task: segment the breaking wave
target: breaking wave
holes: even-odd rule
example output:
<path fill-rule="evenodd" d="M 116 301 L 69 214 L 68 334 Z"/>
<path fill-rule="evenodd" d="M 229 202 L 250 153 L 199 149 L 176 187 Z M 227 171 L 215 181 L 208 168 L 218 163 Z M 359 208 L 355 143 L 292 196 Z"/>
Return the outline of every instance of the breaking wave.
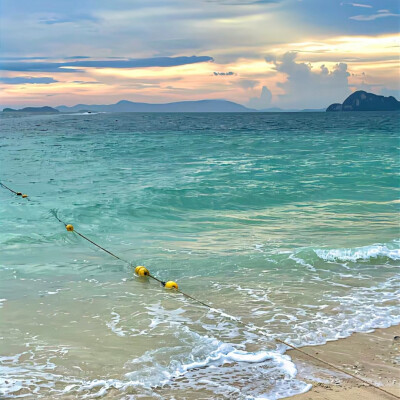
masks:
<path fill-rule="evenodd" d="M 363 261 L 367 261 L 371 259 L 383 258 L 387 258 L 393 260 L 400 260 L 400 248 L 392 248 L 385 244 L 374 244 L 372 245 L 352 248 L 330 249 L 320 249 L 314 250 L 318 257 L 326 261 L 348 261 L 352 262 Z"/>

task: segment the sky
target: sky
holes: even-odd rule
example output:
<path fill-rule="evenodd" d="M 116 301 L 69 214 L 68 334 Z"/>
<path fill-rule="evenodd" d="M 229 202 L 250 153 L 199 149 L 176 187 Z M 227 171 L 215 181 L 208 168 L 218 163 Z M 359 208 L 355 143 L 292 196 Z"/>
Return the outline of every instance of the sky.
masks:
<path fill-rule="evenodd" d="M 0 0 L 0 103 L 2 107 L 49 106 L 84 104 L 111 104 L 123 99 L 137 102 L 164 103 L 176 101 L 210 99 L 225 99 L 256 109 L 279 108 L 323 108 L 334 102 L 341 102 L 355 90 L 364 90 L 400 99 L 400 34 L 400 2 L 396 0 L 357 0 L 353 1 L 331 0 L 141 0 Z"/>

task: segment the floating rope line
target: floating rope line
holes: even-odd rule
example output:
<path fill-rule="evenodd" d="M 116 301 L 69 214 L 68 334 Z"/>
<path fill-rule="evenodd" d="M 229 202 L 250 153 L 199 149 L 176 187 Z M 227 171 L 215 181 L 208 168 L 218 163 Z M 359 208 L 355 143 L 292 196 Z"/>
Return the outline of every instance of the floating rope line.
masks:
<path fill-rule="evenodd" d="M 110 255 L 115 258 L 126 263 L 130 266 L 132 265 L 127 261 L 119 257 L 110 251 L 101 246 L 79 232 L 75 230 L 72 224 L 68 224 L 63 221 L 58 217 L 57 213 L 53 210 L 52 209 L 52 214 L 60 223 L 64 224 L 64 225 L 67 230 L 67 231 L 74 232 L 81 237 Z"/>
<path fill-rule="evenodd" d="M 279 339 L 275 339 L 276 341 L 281 343 L 305 355 L 310 358 L 318 361 L 332 368 L 353 378 L 362 382 L 367 385 L 385 393 L 397 399 L 400 399 L 400 397 L 395 394 L 384 389 L 364 379 L 338 367 L 333 364 L 330 363 L 300 349 L 284 341 Z"/>
<path fill-rule="evenodd" d="M 22 196 L 20 197 L 25 198 L 29 201 L 28 195 L 26 194 L 21 193 L 23 192 L 19 192 L 15 191 L 7 186 L 0 182 L 0 185 L 4 188 L 8 190 L 18 196 Z"/>
<path fill-rule="evenodd" d="M 301 353 L 306 356 L 328 366 L 365 384 L 399 400 L 400 397 L 368 381 L 326 361 L 307 352 L 278 338 L 274 338 L 275 341 Z M 219 311 L 208 304 L 192 296 L 191 296 L 180 290 L 176 282 L 170 281 L 165 282 L 150 274 L 149 270 L 143 266 L 136 266 L 135 273 L 139 276 L 148 277 L 158 282 L 168 289 L 174 289 L 185 297 L 190 299 L 207 308 L 212 311 Z M 67 231 L 75 233 L 84 239 L 113 257 L 127 264 L 132 267 L 131 263 L 121 258 L 98 244 L 79 232 L 75 230 L 72 224 L 67 224 L 59 218 L 55 210 L 52 210 L 52 214 L 58 221 L 64 225 Z M 257 330 L 260 335 L 270 338 L 261 328 L 254 325 L 243 322 L 240 318 L 230 316 L 221 311 L 221 315 L 227 316 L 233 319 L 244 327 L 250 330 Z M 20 196 L 29 200 L 27 195 L 15 191 L 0 182 L 0 186 L 8 190 L 14 194 Z"/>

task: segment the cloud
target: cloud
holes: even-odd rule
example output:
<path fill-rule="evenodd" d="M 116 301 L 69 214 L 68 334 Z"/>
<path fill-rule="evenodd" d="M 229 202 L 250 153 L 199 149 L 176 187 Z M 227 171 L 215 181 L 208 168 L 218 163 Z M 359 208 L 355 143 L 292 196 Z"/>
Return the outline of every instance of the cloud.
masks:
<path fill-rule="evenodd" d="M 232 6 L 237 5 L 245 5 L 264 4 L 272 4 L 277 3 L 281 0 L 205 0 L 205 2 L 216 3 Z"/>
<path fill-rule="evenodd" d="M 0 61 L 7 60 L 15 60 L 19 61 L 26 60 L 48 60 L 53 58 L 51 57 L 11 57 L 1 56 L 0 59 Z"/>
<path fill-rule="evenodd" d="M 394 17 L 399 17 L 400 15 L 395 13 L 385 12 L 388 10 L 381 10 L 377 13 L 379 14 L 363 15 L 358 15 L 350 17 L 348 18 L 350 19 L 358 21 L 371 21 L 375 20 L 379 18 Z"/>
<path fill-rule="evenodd" d="M 244 89 L 251 89 L 255 87 L 259 82 L 257 80 L 245 79 L 241 79 L 238 83 L 238 85 Z"/>
<path fill-rule="evenodd" d="M 137 101 L 161 102 L 207 98 L 223 98 L 242 103 L 253 97 L 258 98 L 264 83 L 273 94 L 273 100 L 289 105 L 292 98 L 299 101 L 291 107 L 300 108 L 306 99 L 299 95 L 284 96 L 285 89 L 276 83 L 286 83 L 289 74 L 277 70 L 276 64 L 282 63 L 282 56 L 267 57 L 268 65 L 261 57 L 267 53 L 279 55 L 295 49 L 298 53 L 295 64 L 312 63 L 310 78 L 315 89 L 317 77 L 324 72 L 319 66 L 324 63 L 329 75 L 338 61 L 346 62 L 353 73 L 365 71 L 371 76 L 371 82 L 393 89 L 397 87 L 398 73 L 397 41 L 398 19 L 381 17 L 371 22 L 352 21 L 348 18 L 360 14 L 377 14 L 400 13 L 393 5 L 393 0 L 351 0 L 325 1 L 321 8 L 321 0 L 279 0 L 262 4 L 254 0 L 216 0 L 212 2 L 175 0 L 86 0 L 55 1 L 51 0 L 0 0 L 0 45 L 2 56 L 11 58 L 0 60 L 4 68 L 15 73 L 0 72 L 2 76 L 40 76 L 58 78 L 62 83 L 47 85 L 26 85 L 31 91 L 15 90 L 15 85 L 3 85 L 4 94 L 10 102 L 37 102 L 50 92 L 64 93 L 65 102 L 75 103 L 101 100 L 110 103 L 121 98 Z M 176 60 L 171 68 L 164 62 L 157 63 L 156 57 L 169 60 L 182 55 L 214 56 L 214 63 L 199 59 Z M 234 76 L 213 75 L 221 71 L 234 72 Z M 349 84 L 352 89 L 359 78 L 349 77 Z M 93 81 L 103 84 L 81 84 L 72 81 Z M 153 88 L 150 80 L 165 79 Z M 307 94 L 307 101 L 314 102 L 318 98 Z M 82 87 L 87 91 L 82 95 L 79 91 Z M 178 76 L 183 80 L 171 83 Z M 18 55 L 26 60 L 12 59 Z M 342 1 L 348 5 L 339 6 Z M 143 60 L 139 66 L 137 60 Z"/>
<path fill-rule="evenodd" d="M 214 61 L 212 57 L 206 56 L 184 56 L 180 57 L 160 57 L 137 59 L 120 60 L 78 61 L 68 63 L 64 63 L 64 66 L 71 67 L 82 67 L 105 68 L 136 68 L 159 67 L 167 67 L 184 65 L 205 62 L 210 62 Z"/>
<path fill-rule="evenodd" d="M 8 71 L 31 72 L 63 72 L 70 73 L 77 72 L 81 72 L 84 70 L 74 68 L 70 68 L 66 69 L 61 67 L 67 66 L 68 63 L 39 62 L 22 62 L 16 61 L 14 62 L 4 62 L 0 63 L 0 70 Z"/>
<path fill-rule="evenodd" d="M 275 62 L 275 67 L 277 71 L 286 75 L 286 81 L 276 84 L 285 93 L 279 96 L 279 106 L 290 108 L 296 107 L 309 108 L 322 108 L 334 102 L 341 101 L 347 97 L 350 92 L 348 78 L 350 75 L 347 69 L 347 64 L 343 63 L 338 63 L 330 70 L 324 65 L 320 66 L 319 71 L 313 69 L 311 65 L 302 62 L 296 63 L 297 52 L 289 52 L 284 54 L 280 61 Z"/>
<path fill-rule="evenodd" d="M 212 62 L 214 58 L 207 56 L 193 56 L 187 57 L 183 56 L 181 57 L 161 57 L 137 59 L 117 60 L 82 60 L 70 62 L 5 62 L 0 65 L 0 69 L 10 71 L 25 71 L 48 72 L 73 72 L 82 71 L 82 67 L 97 68 L 136 68 L 159 67 L 167 67 L 206 62 Z"/>
<path fill-rule="evenodd" d="M 276 56 L 273 54 L 267 54 L 265 57 L 265 61 L 269 63 L 275 63 L 276 61 Z"/>
<path fill-rule="evenodd" d="M 234 72 L 230 71 L 228 72 L 214 72 L 212 73 L 216 76 L 230 76 L 234 75 Z"/>
<path fill-rule="evenodd" d="M 54 16 L 44 17 L 39 19 L 39 23 L 49 25 L 59 24 L 70 23 L 76 23 L 81 21 L 88 22 L 97 22 L 100 20 L 99 19 L 89 14 L 74 14 L 70 16 Z"/>
<path fill-rule="evenodd" d="M 259 97 L 254 97 L 249 99 L 248 105 L 250 108 L 254 108 L 259 110 L 265 108 L 267 108 L 271 103 L 272 98 L 272 94 L 269 89 L 265 86 L 263 86 L 262 89 L 261 93 Z"/>
<path fill-rule="evenodd" d="M 346 3 L 342 2 L 341 4 L 342 6 L 345 5 L 350 5 L 354 7 L 369 8 L 374 8 L 370 5 L 357 3 Z"/>
<path fill-rule="evenodd" d="M 293 40 L 298 37 L 298 30 L 303 27 L 297 23 L 296 27 L 286 27 L 284 36 L 280 31 L 287 16 L 280 14 L 271 17 L 275 10 L 285 6 L 288 0 L 218 0 L 208 4 L 205 0 L 194 1 L 174 0 L 112 0 L 63 1 L 37 0 L 4 0 L 5 5 L 0 16 L 1 54 L 12 55 L 50 54 L 57 57 L 79 54 L 90 55 L 104 60 L 108 56 L 120 56 L 136 58 L 159 56 L 171 56 L 185 54 L 212 54 L 216 57 L 222 55 L 239 52 L 243 54 L 244 49 L 253 55 L 259 54 L 259 49 L 269 43 L 277 43 L 289 37 Z M 20 23 L 25 27 L 22 31 L 19 27 Z"/>
<path fill-rule="evenodd" d="M 70 56 L 68 57 L 64 57 L 64 59 L 79 59 L 77 60 L 82 59 L 89 59 L 92 57 L 86 56 Z"/>
<path fill-rule="evenodd" d="M 7 84 L 49 84 L 59 82 L 50 77 L 43 77 L 37 78 L 27 76 L 29 77 L 0 77 L 0 83 Z"/>
<path fill-rule="evenodd" d="M 75 80 L 70 83 L 76 83 L 82 85 L 80 84 L 91 85 L 99 85 L 103 84 L 101 82 L 93 81 L 85 81 L 79 80 Z"/>

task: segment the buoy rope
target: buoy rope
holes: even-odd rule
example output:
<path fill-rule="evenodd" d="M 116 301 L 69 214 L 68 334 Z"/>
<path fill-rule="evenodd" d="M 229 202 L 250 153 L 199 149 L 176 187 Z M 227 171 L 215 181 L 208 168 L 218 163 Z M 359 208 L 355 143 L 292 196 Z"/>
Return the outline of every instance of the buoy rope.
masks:
<path fill-rule="evenodd" d="M 128 261 L 121 258 L 110 251 L 106 249 L 79 232 L 74 229 L 72 230 L 78 235 L 92 244 L 99 248 L 113 257 L 126 263 L 131 266 L 131 262 L 130 264 Z M 56 212 L 52 211 L 52 213 L 56 219 L 66 227 L 70 224 L 68 224 L 66 223 L 59 218 Z"/>
<path fill-rule="evenodd" d="M 366 380 L 328 362 L 305 351 L 278 338 L 274 338 L 275 341 L 301 353 L 306 356 L 330 367 L 361 382 L 382 392 L 397 399 L 400 399 L 400 397 Z M 98 244 L 74 229 L 72 225 L 66 223 L 60 219 L 55 211 L 52 211 L 53 216 L 69 230 L 74 232 L 84 239 L 113 257 L 128 264 L 128 265 L 132 267 L 131 263 L 121 258 Z M 215 308 L 192 296 L 187 294 L 176 287 L 176 291 L 185 297 L 190 299 L 211 310 L 216 310 Z M 251 330 L 257 329 L 262 336 L 269 337 L 262 329 L 251 324 L 247 324 L 237 317 L 235 321 L 242 325 L 242 326 Z M 167 283 L 150 274 L 146 268 L 140 267 L 145 269 L 147 273 L 143 274 L 160 283 L 165 287 Z M 0 182 L 0 186 L 8 190 L 18 196 L 25 197 L 28 201 L 27 195 L 23 195 L 19 192 L 17 192 Z M 69 225 L 72 229 L 68 229 Z"/>
<path fill-rule="evenodd" d="M 8 190 L 14 194 L 18 196 L 22 196 L 20 197 L 25 198 L 29 201 L 31 200 L 28 197 L 28 195 L 24 194 L 21 192 L 19 192 L 15 191 L 4 184 L 0 182 L 0 186 L 3 187 L 3 188 Z"/>
<path fill-rule="evenodd" d="M 18 192 L 15 191 L 4 184 L 2 183 L 0 183 L 0 185 L 4 188 L 17 195 Z"/>
<path fill-rule="evenodd" d="M 202 301 L 195 298 L 185 293 L 178 289 L 177 290 L 178 292 L 187 298 L 188 298 L 200 304 L 201 305 L 206 307 L 212 310 L 215 308 L 207 304 Z"/>
<path fill-rule="evenodd" d="M 134 265 L 128 261 L 124 259 L 123 259 L 112 252 L 103 247 L 86 236 L 79 232 L 73 228 L 72 227 L 73 232 L 74 232 L 84 239 L 92 244 L 110 255 L 115 258 L 127 264 L 127 265 L 131 267 Z M 68 224 L 59 218 L 56 212 L 53 209 L 52 214 L 60 223 L 61 223 L 67 228 L 69 224 Z M 166 282 L 163 281 L 154 276 L 149 273 L 145 275 L 160 283 L 161 283 L 164 287 Z"/>
<path fill-rule="evenodd" d="M 336 370 L 360 381 L 367 385 L 372 387 L 385 393 L 397 399 L 400 399 L 400 397 L 395 394 L 384 389 L 360 377 L 355 375 L 352 373 L 342 369 L 341 368 L 336 366 L 309 353 L 280 339 L 276 338 L 275 340 L 280 343 L 285 345 L 301 353 L 310 358 L 318 361 Z"/>

